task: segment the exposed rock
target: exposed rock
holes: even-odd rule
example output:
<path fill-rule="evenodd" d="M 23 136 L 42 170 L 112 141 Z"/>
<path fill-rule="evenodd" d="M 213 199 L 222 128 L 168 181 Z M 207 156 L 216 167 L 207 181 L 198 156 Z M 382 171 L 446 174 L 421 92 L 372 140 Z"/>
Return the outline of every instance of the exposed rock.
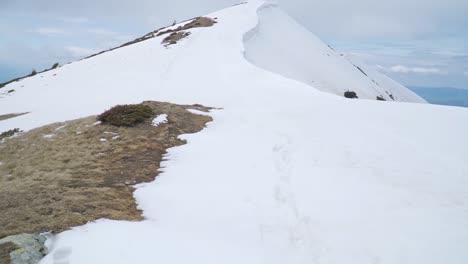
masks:
<path fill-rule="evenodd" d="M 19 235 L 10 236 L 0 239 L 0 263 L 3 264 L 37 264 L 47 253 L 47 249 L 44 244 L 46 240 L 46 237 L 42 235 L 21 234 Z M 7 258 L 6 254 L 9 254 L 9 259 Z"/>

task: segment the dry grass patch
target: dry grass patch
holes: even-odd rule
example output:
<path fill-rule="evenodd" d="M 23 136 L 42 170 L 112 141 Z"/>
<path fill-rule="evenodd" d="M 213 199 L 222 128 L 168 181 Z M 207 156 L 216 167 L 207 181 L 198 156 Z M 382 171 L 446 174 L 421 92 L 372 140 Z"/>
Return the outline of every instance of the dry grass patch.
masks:
<path fill-rule="evenodd" d="M 163 39 L 162 44 L 164 44 L 166 46 L 175 44 L 182 39 L 188 37 L 190 34 L 190 32 L 178 31 L 180 32 L 174 32 L 170 34 L 170 35 Z"/>
<path fill-rule="evenodd" d="M 11 260 L 10 255 L 10 253 L 19 248 L 12 242 L 6 242 L 8 243 L 0 244 L 0 264 L 10 264 Z"/>
<path fill-rule="evenodd" d="M 157 36 L 160 36 L 169 33 L 177 32 L 200 27 L 210 27 L 217 23 L 215 20 L 207 17 L 198 17 L 185 24 L 174 29 L 168 29 L 157 33 Z"/>
<path fill-rule="evenodd" d="M 91 58 L 101 54 L 138 43 L 151 39 L 157 36 L 160 36 L 166 34 L 189 29 L 197 27 L 210 27 L 217 23 L 216 18 L 213 19 L 205 17 L 196 17 L 196 18 L 183 21 L 188 23 L 175 29 L 166 29 L 169 27 L 163 27 L 148 33 L 142 36 L 131 41 L 125 43 L 117 47 L 102 51 L 84 58 L 85 59 Z M 171 43 L 166 43 L 163 41 L 163 45 L 167 46 L 178 43 L 176 42 Z M 186 35 L 178 40 L 185 38 L 190 34 L 186 34 Z M 1 89 L 1 84 L 0 87 Z"/>
<path fill-rule="evenodd" d="M 16 113 L 12 114 L 0 115 L 0 121 L 9 119 L 23 115 L 28 114 L 26 113 Z"/>
<path fill-rule="evenodd" d="M 101 218 L 136 221 L 142 219 L 141 212 L 137 209 L 133 196 L 134 184 L 151 181 L 158 175 L 159 163 L 168 148 L 186 143 L 176 137 L 181 134 L 194 133 L 203 129 L 206 123 L 212 120 L 209 116 L 197 115 L 185 110 L 190 108 L 205 111 L 210 109 L 202 106 L 181 106 L 168 103 L 144 102 L 157 114 L 168 114 L 168 122 L 155 127 L 151 123 L 151 119 L 132 127 L 120 127 L 96 124 L 96 116 L 41 127 L 7 140 L 0 145 L 0 221 L 0 238 L 21 233 L 36 233 L 48 231 L 59 232 Z"/>
<path fill-rule="evenodd" d="M 162 42 L 163 45 L 167 46 L 175 44 L 182 39 L 183 39 L 187 37 L 191 34 L 190 32 L 186 32 L 186 30 L 193 28 L 202 27 L 210 27 L 217 23 L 215 20 L 207 17 L 198 17 L 185 24 L 174 29 L 169 29 L 162 31 L 161 31 L 156 35 L 159 36 L 170 33 L 170 35 L 164 38 Z"/>

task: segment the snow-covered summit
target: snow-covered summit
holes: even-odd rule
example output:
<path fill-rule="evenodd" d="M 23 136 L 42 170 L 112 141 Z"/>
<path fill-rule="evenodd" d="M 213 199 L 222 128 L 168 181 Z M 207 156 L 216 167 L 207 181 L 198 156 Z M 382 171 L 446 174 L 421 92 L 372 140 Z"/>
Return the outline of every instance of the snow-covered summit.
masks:
<path fill-rule="evenodd" d="M 410 102 L 424 102 L 420 98 L 388 79 L 352 59 L 340 56 L 273 6 L 260 1 L 252 1 L 207 15 L 218 20 L 212 27 L 189 29 L 190 35 L 173 45 L 162 45 L 163 35 L 130 45 L 8 85 L 3 91 L 11 89 L 16 91 L 0 99 L 0 115 L 12 113 L 30 113 L 0 122 L 0 131 L 18 127 L 25 130 L 55 122 L 97 114 L 114 105 L 152 100 L 184 104 L 197 103 L 222 109 L 211 113 L 214 120 L 203 132 L 185 137 L 189 144 L 170 150 L 164 171 L 154 182 L 138 186 L 134 194 L 146 220 L 141 222 L 101 220 L 57 235 L 49 239 L 50 254 L 41 263 L 147 263 L 154 262 L 177 263 L 366 263 L 466 263 L 468 243 L 468 162 L 468 109 L 424 104 L 379 102 L 375 96 Z M 341 95 L 346 90 L 353 90 L 361 97 L 372 100 L 348 100 Z"/>
<path fill-rule="evenodd" d="M 355 91 L 359 98 L 370 99 L 382 98 L 389 101 L 416 102 L 425 102 L 424 100 L 408 89 L 361 62 L 356 58 L 346 57 L 323 42 L 309 31 L 292 19 L 274 4 L 264 5 L 258 12 L 259 16 L 259 23 L 246 37 L 246 58 L 261 67 L 289 78 L 303 82 L 322 91 L 342 96 L 345 91 Z"/>
<path fill-rule="evenodd" d="M 253 20 L 243 16 L 231 17 L 233 12 L 223 11 L 208 16 L 214 18 L 219 17 L 220 23 L 207 30 L 202 28 L 187 30 L 195 34 L 183 40 L 175 46 L 167 48 L 160 43 L 168 34 L 148 39 L 156 34 L 151 33 L 142 38 L 148 40 L 139 42 L 49 71 L 6 86 L 0 90 L 3 98 L 0 114 L 30 112 L 30 114 L 1 123 L 0 128 L 5 129 L 13 126 L 27 129 L 52 122 L 75 118 L 96 113 L 117 103 L 142 101 L 154 95 L 165 98 L 158 90 L 173 90 L 177 86 L 186 87 L 216 80 L 217 71 L 221 71 L 223 76 L 222 81 L 230 80 L 229 72 L 230 66 L 251 68 L 238 52 L 255 65 L 285 77 L 307 84 L 310 88 L 335 94 L 342 97 L 345 91 L 355 91 L 359 98 L 376 100 L 378 96 L 388 101 L 419 102 L 425 101 L 408 89 L 355 59 L 343 56 L 335 51 L 281 11 L 277 6 L 256 1 L 228 9 L 250 8 Z M 166 92 L 167 99 L 189 101 L 201 100 L 183 90 L 176 92 Z M 203 101 L 217 103 L 219 99 L 207 85 L 197 87 L 197 97 L 210 97 Z M 225 86 L 215 90 L 226 94 L 234 92 Z M 170 30 L 191 22 L 189 21 L 164 29 Z M 236 62 L 228 59 L 235 56 Z M 252 6 L 261 6 L 256 10 Z M 187 69 L 188 64 L 194 68 Z"/>

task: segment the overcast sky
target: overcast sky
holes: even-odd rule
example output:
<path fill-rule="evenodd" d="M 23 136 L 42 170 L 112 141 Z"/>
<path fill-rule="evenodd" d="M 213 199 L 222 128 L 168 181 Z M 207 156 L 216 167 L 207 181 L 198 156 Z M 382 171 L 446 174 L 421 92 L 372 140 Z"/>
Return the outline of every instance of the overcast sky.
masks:
<path fill-rule="evenodd" d="M 328 0 L 324 1 L 304 0 L 277 0 L 281 7 L 311 31 L 340 51 L 354 54 L 363 58 L 367 63 L 376 67 L 406 85 L 434 87 L 451 87 L 468 88 L 468 0 L 398 0 L 386 1 L 364 0 Z M 53 0 L 0 0 L 0 82 L 21 74 L 29 73 L 33 68 L 40 70 L 50 66 L 55 62 L 63 63 L 77 59 L 103 49 L 109 48 L 142 35 L 152 30 L 171 23 L 175 19 L 179 21 L 221 9 L 239 2 L 235 0 L 86 0 L 75 1 Z"/>

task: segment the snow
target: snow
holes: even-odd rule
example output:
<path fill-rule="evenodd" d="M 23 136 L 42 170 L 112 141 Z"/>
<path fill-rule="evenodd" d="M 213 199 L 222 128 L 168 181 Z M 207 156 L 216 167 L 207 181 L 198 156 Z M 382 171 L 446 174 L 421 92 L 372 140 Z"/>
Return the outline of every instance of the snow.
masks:
<path fill-rule="evenodd" d="M 310 85 L 322 91 L 342 96 L 346 90 L 355 91 L 360 98 L 376 100 L 376 96 L 381 96 L 388 101 L 392 100 L 387 93 L 394 95 L 399 101 L 410 102 L 426 102 L 407 88 L 406 88 L 362 63 L 356 58 L 350 56 L 346 58 L 342 56 L 288 16 L 274 5 L 265 5 L 259 12 L 259 24 L 245 36 L 247 49 L 245 55 L 248 60 L 261 67 L 284 76 Z M 264 45 L 267 43 L 274 43 L 274 45 Z"/>
<path fill-rule="evenodd" d="M 200 104 L 224 109 L 210 113 L 214 121 L 198 134 L 182 136 L 189 144 L 170 149 L 162 164 L 163 172 L 154 182 L 137 185 L 134 195 L 146 219 L 141 222 L 114 221 L 104 219 L 52 236 L 48 242 L 50 252 L 41 263 L 144 263 L 155 262 L 178 263 L 360 263 L 466 263 L 468 256 L 468 139 L 468 109 L 424 104 L 379 102 L 374 99 L 380 88 L 366 84 L 370 81 L 344 58 L 338 59 L 330 50 L 330 57 L 304 52 L 327 70 L 322 80 L 317 77 L 317 65 L 289 62 L 276 51 L 281 50 L 296 59 L 283 41 L 272 41 L 271 24 L 278 27 L 278 32 L 300 38 L 288 44 L 296 49 L 300 49 L 323 50 L 324 45 L 275 8 L 258 0 L 208 15 L 219 19 L 214 27 L 193 29 L 187 39 L 167 49 L 162 46 L 160 37 L 116 50 L 45 73 L 43 78 L 33 77 L 6 87 L 17 91 L 14 95 L 1 99 L 0 113 L 27 112 L 32 113 L 0 122 L 0 132 L 15 127 L 25 130 L 52 123 L 97 114 L 117 104 L 139 103 L 145 99 L 184 104 Z M 340 93 L 340 82 L 357 91 L 360 97 L 373 100 L 350 100 L 330 93 Z M 386 88 L 403 101 L 421 101 L 399 86 L 391 85 Z M 383 76 L 369 70 L 369 76 L 384 86 Z M 309 66 L 313 79 L 304 79 Z M 265 49 L 257 58 L 260 46 Z M 271 57 L 265 66 L 262 59 Z M 286 61 L 290 67 L 279 67 Z"/>
<path fill-rule="evenodd" d="M 60 126 L 56 128 L 55 127 L 55 131 L 59 131 L 66 127 L 66 125 L 62 125 L 64 126 Z"/>
<path fill-rule="evenodd" d="M 186 110 L 194 114 L 201 115 L 209 115 L 209 113 L 195 109 L 188 109 Z"/>
<path fill-rule="evenodd" d="M 162 114 L 157 116 L 153 119 L 152 124 L 152 125 L 156 127 L 160 125 L 161 124 L 167 123 L 168 119 L 167 121 L 167 114 Z"/>

